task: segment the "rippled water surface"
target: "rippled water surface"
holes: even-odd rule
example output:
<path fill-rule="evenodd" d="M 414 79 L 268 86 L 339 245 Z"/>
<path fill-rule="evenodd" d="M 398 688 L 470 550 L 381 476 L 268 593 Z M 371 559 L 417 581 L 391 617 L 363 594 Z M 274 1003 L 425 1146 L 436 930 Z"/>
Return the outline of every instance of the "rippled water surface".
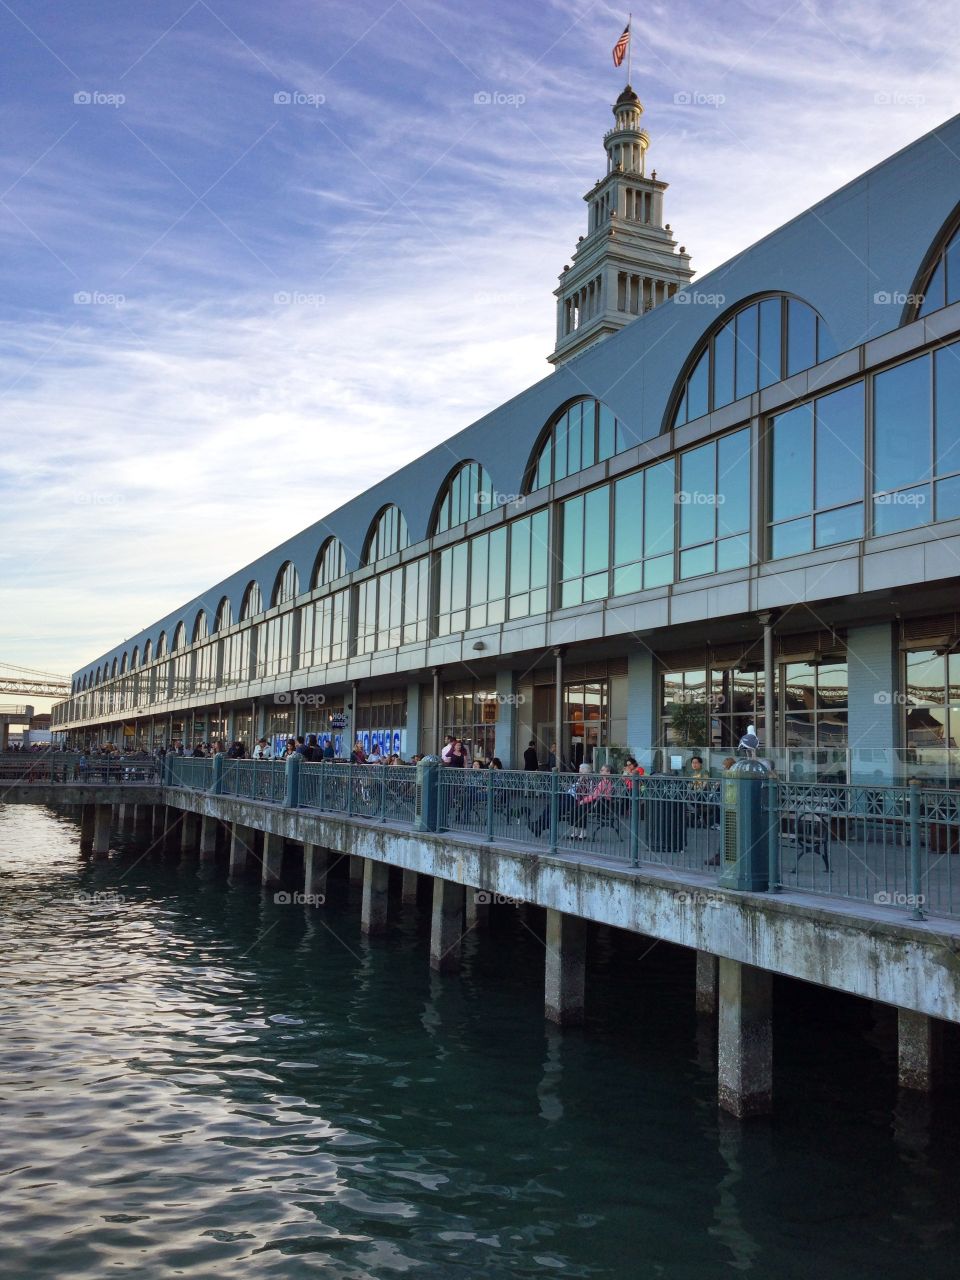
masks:
<path fill-rule="evenodd" d="M 3 1108 L 0 1168 L 0 1275 L 7 1277 L 377 1277 L 706 1277 L 748 1272 L 760 1277 L 958 1276 L 960 1128 L 955 1105 L 896 1098 L 889 1017 L 865 1005 L 784 983 L 777 990 L 777 1117 L 744 1129 L 716 1113 L 712 1045 L 693 1015 L 691 962 L 686 954 L 607 931 L 591 936 L 587 1028 L 559 1033 L 542 1019 L 543 950 L 536 918 L 503 907 L 490 933 L 468 936 L 461 975 L 439 978 L 428 970 L 428 911 L 396 910 L 386 939 L 360 941 L 358 890 L 333 880 L 324 908 L 279 906 L 255 884 L 227 885 L 224 869 L 142 855 L 147 845 L 119 837 L 110 862 L 93 864 L 79 856 L 77 824 L 46 809 L 0 807 L 0 1092 Z"/>

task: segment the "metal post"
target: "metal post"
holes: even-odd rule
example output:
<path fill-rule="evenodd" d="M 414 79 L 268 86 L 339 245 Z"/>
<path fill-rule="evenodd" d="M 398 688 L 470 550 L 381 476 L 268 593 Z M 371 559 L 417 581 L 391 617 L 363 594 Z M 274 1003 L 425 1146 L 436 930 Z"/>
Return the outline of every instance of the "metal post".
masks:
<path fill-rule="evenodd" d="M 430 750 L 433 755 L 439 755 L 440 751 L 441 718 L 440 711 L 440 669 L 435 667 L 432 671 L 433 681 L 433 706 L 432 741 Z"/>
<path fill-rule="evenodd" d="M 357 706 L 358 690 L 358 682 L 354 681 L 351 686 L 351 733 L 355 744 L 358 738 Z"/>
<path fill-rule="evenodd" d="M 922 883 L 920 838 L 921 834 L 921 782 L 917 779 L 911 779 L 909 783 L 909 827 L 910 849 L 910 893 L 913 900 L 911 918 L 915 920 L 923 920 L 921 884 Z"/>
<path fill-rule="evenodd" d="M 486 832 L 487 840 L 491 842 L 494 840 L 494 791 L 493 787 L 494 775 L 494 770 L 488 768 L 486 780 L 487 791 L 486 798 Z"/>
<path fill-rule="evenodd" d="M 564 649 L 559 647 L 554 649 L 555 665 L 555 694 L 554 717 L 554 739 L 557 745 L 557 764 L 559 768 L 563 751 L 563 657 Z"/>
<path fill-rule="evenodd" d="M 302 758 L 299 752 L 295 752 L 285 761 L 285 808 L 299 808 L 299 784 L 300 766 Z"/>
<path fill-rule="evenodd" d="M 629 797 L 629 837 L 630 859 L 633 866 L 639 866 L 639 852 L 640 780 L 638 775 L 634 774 L 630 779 L 631 787 Z"/>
<path fill-rule="evenodd" d="M 775 704 L 775 675 L 773 617 L 773 613 L 765 613 L 758 616 L 763 628 L 764 684 L 764 746 L 770 751 L 777 745 L 777 718 Z"/>
<path fill-rule="evenodd" d="M 351 816 L 353 811 L 353 781 L 355 765 L 352 760 L 348 764 L 348 783 L 347 808 L 346 810 L 347 816 Z"/>
<path fill-rule="evenodd" d="M 213 794 L 220 795 L 223 793 L 223 780 L 225 756 L 223 752 L 217 752 L 213 757 L 212 780 L 210 789 Z"/>
<path fill-rule="evenodd" d="M 324 761 L 319 764 L 319 809 L 322 811 L 325 807 L 325 796 L 328 762 Z"/>
<path fill-rule="evenodd" d="M 387 766 L 381 764 L 379 767 L 380 781 L 380 809 L 379 814 L 381 822 L 386 820 L 386 776 Z"/>

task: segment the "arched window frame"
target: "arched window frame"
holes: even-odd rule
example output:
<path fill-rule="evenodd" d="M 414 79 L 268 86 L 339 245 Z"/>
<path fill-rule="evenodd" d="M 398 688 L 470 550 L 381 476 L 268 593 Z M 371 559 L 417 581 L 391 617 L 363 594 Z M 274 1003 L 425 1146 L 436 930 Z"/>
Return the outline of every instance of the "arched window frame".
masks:
<path fill-rule="evenodd" d="M 578 396 L 565 401 L 550 417 L 538 436 L 524 471 L 522 490 L 525 495 L 536 492 L 557 481 L 622 452 L 639 442 L 605 404 L 594 397 Z M 577 458 L 570 458 L 570 441 L 571 415 L 579 406 L 580 412 L 577 434 L 579 449 Z M 558 468 L 558 460 L 562 452 L 563 464 Z M 583 448 L 589 432 L 589 446 Z M 586 422 L 592 409 L 592 422 Z"/>
<path fill-rule="evenodd" d="M 489 475 L 481 464 L 474 460 L 467 460 L 460 463 L 449 473 L 439 491 L 435 501 L 430 523 L 431 534 L 437 534 L 465 523 L 471 519 L 492 509 L 494 502 L 494 489 Z"/>
<path fill-rule="evenodd" d="M 407 522 L 400 508 L 394 504 L 389 504 L 381 508 L 370 525 L 364 545 L 363 565 L 373 564 L 407 547 L 410 543 Z"/>
<path fill-rule="evenodd" d="M 320 547 L 315 562 L 311 582 L 311 589 L 331 583 L 344 576 L 346 572 L 346 560 L 344 548 L 338 538 L 332 535 L 324 540 Z"/>
<path fill-rule="evenodd" d="M 130 666 L 132 670 L 136 670 L 140 664 L 140 651 L 139 646 L 135 646 L 132 652 Z"/>
<path fill-rule="evenodd" d="M 256 580 L 251 580 L 244 591 L 239 620 L 244 621 L 254 617 L 263 612 L 262 594 L 259 584 Z"/>
<path fill-rule="evenodd" d="M 217 607 L 214 622 L 213 633 L 217 634 L 232 625 L 232 606 L 229 598 L 225 595 L 221 599 Z"/>
<path fill-rule="evenodd" d="M 161 631 L 158 637 L 156 651 L 156 656 L 158 660 L 168 655 L 168 645 L 166 631 Z"/>
<path fill-rule="evenodd" d="M 207 638 L 209 633 L 208 628 L 207 615 L 205 609 L 200 609 L 197 613 L 192 631 L 192 638 L 191 643 L 196 643 Z"/>
<path fill-rule="evenodd" d="M 145 666 L 153 661 L 153 645 L 152 640 L 148 638 L 144 645 L 143 656 L 143 665 Z"/>
<path fill-rule="evenodd" d="M 900 323 L 905 324 L 960 301 L 960 204 L 958 204 L 944 223 L 925 256 L 905 302 Z"/>
<path fill-rule="evenodd" d="M 173 635 L 170 652 L 175 653 L 184 647 L 185 641 L 185 625 L 181 619 L 176 626 Z"/>
<path fill-rule="evenodd" d="M 277 573 L 271 595 L 271 606 L 277 605 L 291 601 L 299 594 L 299 577 L 295 566 L 292 561 L 287 560 L 281 566 Z"/>

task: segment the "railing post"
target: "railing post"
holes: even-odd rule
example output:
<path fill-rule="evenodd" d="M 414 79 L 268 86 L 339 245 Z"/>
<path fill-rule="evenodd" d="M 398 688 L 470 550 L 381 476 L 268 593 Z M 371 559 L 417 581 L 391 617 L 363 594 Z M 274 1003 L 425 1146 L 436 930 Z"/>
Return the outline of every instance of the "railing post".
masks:
<path fill-rule="evenodd" d="M 641 783 L 639 775 L 636 773 L 630 777 L 629 808 L 629 845 L 631 866 L 639 866 L 639 858 L 640 796 Z"/>
<path fill-rule="evenodd" d="M 218 752 L 213 756 L 212 769 L 212 778 L 210 790 L 214 795 L 223 795 L 224 755 L 222 752 Z"/>
<path fill-rule="evenodd" d="M 549 849 L 551 853 L 556 853 L 558 846 L 560 775 L 555 769 L 551 775 L 550 808 L 550 824 Z"/>
<path fill-rule="evenodd" d="M 910 893 L 913 899 L 911 918 L 915 920 L 923 920 L 921 885 L 922 881 L 920 840 L 921 836 L 921 782 L 917 779 L 911 779 L 909 785 L 909 827 L 910 849 Z"/>
<path fill-rule="evenodd" d="M 285 768 L 285 808 L 299 808 L 299 790 L 301 757 L 300 753 L 296 751 L 286 759 Z"/>
<path fill-rule="evenodd" d="M 387 766 L 383 764 L 379 765 L 380 783 L 380 796 L 379 815 L 381 823 L 386 820 L 386 772 Z"/>
<path fill-rule="evenodd" d="M 166 787 L 171 785 L 173 757 L 171 752 L 167 751 L 163 758 L 163 765 L 161 781 L 161 785 Z"/>
<path fill-rule="evenodd" d="M 776 781 L 771 778 L 765 785 L 767 808 L 768 832 L 768 891 L 777 892 L 781 891 L 780 874 L 780 837 L 779 800 Z"/>
<path fill-rule="evenodd" d="M 486 798 L 486 837 L 489 842 L 494 841 L 494 790 L 493 786 L 494 778 L 494 769 L 487 769 L 486 785 L 487 789 Z"/>
<path fill-rule="evenodd" d="M 322 811 L 325 807 L 325 799 L 327 768 L 328 766 L 326 761 L 321 761 L 319 768 L 319 809 Z"/>
<path fill-rule="evenodd" d="M 351 761 L 348 763 L 347 804 L 346 810 L 347 816 L 351 816 L 353 811 L 353 798 L 354 776 L 355 764 Z"/>

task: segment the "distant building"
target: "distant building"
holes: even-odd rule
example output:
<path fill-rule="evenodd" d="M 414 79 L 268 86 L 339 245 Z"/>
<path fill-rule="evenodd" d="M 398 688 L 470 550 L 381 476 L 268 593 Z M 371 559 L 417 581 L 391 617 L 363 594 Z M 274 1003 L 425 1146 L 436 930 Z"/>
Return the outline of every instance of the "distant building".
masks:
<path fill-rule="evenodd" d="M 593 758 L 598 747 L 629 746 L 650 764 L 682 765 L 694 746 L 721 756 L 734 750 L 748 724 L 757 724 L 764 754 L 786 769 L 884 777 L 896 768 L 949 772 L 960 736 L 960 117 L 953 118 L 696 282 L 662 218 L 663 184 L 645 173 L 647 141 L 636 96 L 627 88 L 614 107 L 616 126 L 604 139 L 608 172 L 588 194 L 589 228 L 558 288 L 558 328 L 553 373 L 463 431 L 75 673 L 72 696 L 55 710 L 55 724 L 78 743 L 100 737 L 126 743 L 315 732 L 332 735 L 344 753 L 355 735 L 410 753 L 435 748 L 438 732 L 462 735 L 475 751 L 516 765 L 530 737 L 544 758 L 555 739 L 567 764 Z M 716 201 L 737 198 L 733 184 Z"/>

